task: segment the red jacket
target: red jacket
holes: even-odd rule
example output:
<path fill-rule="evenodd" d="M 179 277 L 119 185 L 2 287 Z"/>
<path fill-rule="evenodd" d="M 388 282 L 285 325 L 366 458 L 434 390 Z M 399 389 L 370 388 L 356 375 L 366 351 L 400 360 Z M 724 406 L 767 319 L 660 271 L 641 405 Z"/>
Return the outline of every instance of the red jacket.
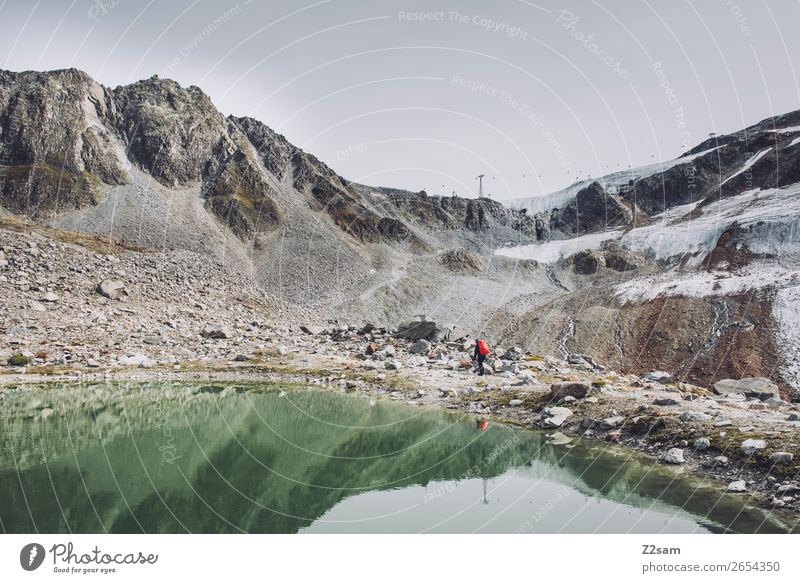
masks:
<path fill-rule="evenodd" d="M 487 342 L 483 339 L 479 339 L 476 344 L 475 351 L 475 359 L 479 355 L 488 355 L 491 351 Z"/>

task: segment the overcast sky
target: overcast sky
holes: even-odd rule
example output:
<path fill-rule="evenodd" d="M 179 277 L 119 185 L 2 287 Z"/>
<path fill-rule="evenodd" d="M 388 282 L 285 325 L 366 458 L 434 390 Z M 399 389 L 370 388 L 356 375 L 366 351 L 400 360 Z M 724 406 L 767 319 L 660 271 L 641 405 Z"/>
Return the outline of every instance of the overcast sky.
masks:
<path fill-rule="evenodd" d="M 105 85 L 114 86 L 157 75 L 200 86 L 223 113 L 257 117 L 353 181 L 447 194 L 476 195 L 478 174 L 486 174 L 486 191 L 498 198 L 540 195 L 563 187 L 577 179 L 676 157 L 712 132 L 729 133 L 769 116 L 800 108 L 800 86 L 798 80 L 800 1 L 710 0 L 701 2 L 616 0 L 555 2 L 516 0 L 475 1 L 301 0 L 238 1 L 199 0 L 0 0 L 0 67 L 10 70 L 80 68 Z"/>

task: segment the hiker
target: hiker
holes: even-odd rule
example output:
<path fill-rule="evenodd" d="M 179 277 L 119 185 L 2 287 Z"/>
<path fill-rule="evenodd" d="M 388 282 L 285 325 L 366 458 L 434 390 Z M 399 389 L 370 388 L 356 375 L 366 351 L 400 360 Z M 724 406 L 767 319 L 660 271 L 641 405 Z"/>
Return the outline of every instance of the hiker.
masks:
<path fill-rule="evenodd" d="M 491 351 L 487 342 L 484 338 L 478 337 L 476 340 L 474 352 L 472 359 L 473 361 L 477 361 L 478 369 L 478 376 L 484 376 L 484 363 L 487 356 Z"/>

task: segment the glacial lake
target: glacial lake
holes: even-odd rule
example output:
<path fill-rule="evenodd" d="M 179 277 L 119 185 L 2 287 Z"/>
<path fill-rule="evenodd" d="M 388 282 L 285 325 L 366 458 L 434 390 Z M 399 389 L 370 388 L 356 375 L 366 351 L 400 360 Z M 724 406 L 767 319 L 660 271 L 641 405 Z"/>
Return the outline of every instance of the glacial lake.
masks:
<path fill-rule="evenodd" d="M 544 433 L 518 429 L 491 422 L 481 431 L 474 416 L 329 390 L 248 383 L 171 382 L 25 385 L 0 388 L 0 528 L 7 533 L 237 533 L 469 533 L 619 533 L 786 532 L 798 528 L 796 522 L 750 506 L 746 495 L 736 495 L 620 448 L 592 440 L 574 440 L 567 446 L 550 445 Z"/>

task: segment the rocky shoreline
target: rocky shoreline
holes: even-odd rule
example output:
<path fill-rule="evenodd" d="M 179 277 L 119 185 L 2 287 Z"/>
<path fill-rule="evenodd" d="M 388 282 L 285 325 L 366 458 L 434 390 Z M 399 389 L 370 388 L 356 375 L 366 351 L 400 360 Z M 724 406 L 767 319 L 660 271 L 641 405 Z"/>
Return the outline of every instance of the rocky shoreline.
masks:
<path fill-rule="evenodd" d="M 332 341 L 326 333 L 300 335 L 286 354 L 194 363 L 129 365 L 100 370 L 75 369 L 52 375 L 10 369 L 0 376 L 0 393 L 13 390 L 14 385 L 50 382 L 96 382 L 174 380 L 253 381 L 300 383 L 403 401 L 414 406 L 441 407 L 463 411 L 485 419 L 549 432 L 551 445 L 568 447 L 574 436 L 623 445 L 655 459 L 719 481 L 721 490 L 743 493 L 754 506 L 800 512 L 793 441 L 800 427 L 797 408 L 790 405 L 755 407 L 763 401 L 710 393 L 703 388 L 670 382 L 663 375 L 660 382 L 607 371 L 585 360 L 580 364 L 534 355 L 522 355 L 515 361 L 496 358 L 495 363 L 515 362 L 522 370 L 514 375 L 478 377 L 461 359 L 457 368 L 443 368 L 435 360 L 419 354 L 419 343 L 390 339 L 371 355 L 353 353 L 354 343 L 364 344 L 363 338 L 347 342 L 341 351 L 319 350 Z M 53 413 L 43 409 L 41 414 L 46 417 Z M 374 342 L 365 342 L 369 352 Z"/>
<path fill-rule="evenodd" d="M 417 406 L 443 407 L 525 427 L 550 431 L 552 445 L 568 447 L 573 435 L 621 444 L 661 461 L 719 480 L 721 490 L 740 493 L 758 506 L 796 512 L 800 509 L 797 457 L 800 407 L 781 399 L 776 386 L 766 379 L 730 379 L 706 388 L 680 382 L 667 373 L 655 371 L 641 376 L 613 372 L 585 355 L 574 354 L 565 359 L 497 345 L 487 363 L 487 375 L 479 378 L 472 370 L 470 341 L 425 320 L 410 322 L 405 328 L 321 321 L 306 310 L 263 291 L 232 265 L 214 264 L 206 257 L 186 252 L 153 252 L 121 248 L 100 237 L 77 241 L 68 232 L 0 229 L 0 394 L 13 390 L 16 385 L 42 382 L 192 379 L 294 381 L 404 401 Z"/>

